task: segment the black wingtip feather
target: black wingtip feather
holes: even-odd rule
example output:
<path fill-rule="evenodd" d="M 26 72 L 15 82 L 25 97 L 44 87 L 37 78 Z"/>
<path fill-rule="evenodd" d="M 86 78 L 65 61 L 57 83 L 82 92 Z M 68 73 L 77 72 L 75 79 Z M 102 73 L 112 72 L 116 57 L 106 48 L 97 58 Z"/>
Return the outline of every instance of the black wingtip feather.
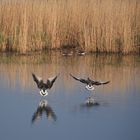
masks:
<path fill-rule="evenodd" d="M 69 75 L 76 80 L 80 81 L 79 80 L 79 79 L 75 77 L 71 74 Z"/>
<path fill-rule="evenodd" d="M 108 81 L 103 84 L 107 84 L 111 82 L 109 81 Z"/>

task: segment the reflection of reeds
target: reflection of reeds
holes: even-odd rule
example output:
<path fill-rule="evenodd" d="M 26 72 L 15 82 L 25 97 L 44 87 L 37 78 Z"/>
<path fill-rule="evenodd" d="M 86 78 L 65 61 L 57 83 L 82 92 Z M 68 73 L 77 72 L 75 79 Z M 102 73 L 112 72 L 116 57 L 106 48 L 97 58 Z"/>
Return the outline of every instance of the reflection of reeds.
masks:
<path fill-rule="evenodd" d="M 60 48 L 64 46 L 79 47 L 87 51 L 100 52 L 120 52 L 124 53 L 135 52 L 139 51 L 140 41 L 140 0 L 134 0 L 133 1 L 127 0 L 58 0 L 1 0 L 0 3 L 0 51 L 17 51 L 21 53 L 25 53 L 29 51 L 43 50 L 50 48 Z"/>
<path fill-rule="evenodd" d="M 1 57 L 0 59 L 4 61 L 0 63 L 0 78 L 6 85 L 8 82 L 8 86 L 12 87 L 16 87 L 18 83 L 23 89 L 26 88 L 34 87 L 34 83 L 31 74 L 33 72 L 38 75 L 43 77 L 43 78 L 55 75 L 56 74 L 60 73 L 60 75 L 58 79 L 58 84 L 55 85 L 53 89 L 55 89 L 55 87 L 62 86 L 68 88 L 72 88 L 76 82 L 68 75 L 71 73 L 75 75 L 80 77 L 87 78 L 88 76 L 96 80 L 110 80 L 111 82 L 107 87 L 106 85 L 106 89 L 111 90 L 109 89 L 121 88 L 125 89 L 132 84 L 138 85 L 136 84 L 139 83 L 136 79 L 136 74 L 139 75 L 139 63 L 137 63 L 137 58 L 133 56 L 128 56 L 106 55 L 101 55 L 99 56 L 95 55 L 91 56 L 89 55 L 82 57 L 76 57 L 78 56 L 65 58 L 58 54 L 47 56 L 45 53 L 44 55 L 28 56 L 29 57 L 21 56 L 15 56 L 11 57 L 9 61 L 5 61 L 6 57 Z"/>

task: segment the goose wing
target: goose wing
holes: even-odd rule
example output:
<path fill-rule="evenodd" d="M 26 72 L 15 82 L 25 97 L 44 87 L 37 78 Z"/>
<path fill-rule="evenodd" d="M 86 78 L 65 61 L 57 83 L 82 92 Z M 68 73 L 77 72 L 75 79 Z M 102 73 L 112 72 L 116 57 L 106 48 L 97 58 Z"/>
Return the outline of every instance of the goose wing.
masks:
<path fill-rule="evenodd" d="M 49 89 L 52 87 L 58 76 L 57 74 L 57 76 L 49 78 L 48 79 L 46 83 L 46 88 L 50 88 Z"/>
<path fill-rule="evenodd" d="M 34 74 L 32 72 L 33 79 L 36 83 L 39 88 L 41 87 L 39 86 L 41 86 L 43 82 L 42 78 L 38 77 Z"/>
<path fill-rule="evenodd" d="M 84 79 L 80 78 L 78 78 L 74 76 L 71 74 L 69 75 L 74 78 L 76 80 L 81 82 L 85 84 L 88 84 L 88 81 Z"/>
<path fill-rule="evenodd" d="M 52 120 L 56 121 L 57 117 L 56 115 L 50 106 L 47 106 L 45 109 L 46 115 L 48 119 L 52 119 Z"/>
<path fill-rule="evenodd" d="M 35 113 L 33 114 L 32 119 L 32 123 L 33 123 L 38 119 L 41 117 L 43 112 L 41 107 L 38 107 Z"/>
<path fill-rule="evenodd" d="M 101 82 L 103 81 L 92 81 L 92 84 L 95 85 L 100 85 L 107 84 L 111 81 Z"/>

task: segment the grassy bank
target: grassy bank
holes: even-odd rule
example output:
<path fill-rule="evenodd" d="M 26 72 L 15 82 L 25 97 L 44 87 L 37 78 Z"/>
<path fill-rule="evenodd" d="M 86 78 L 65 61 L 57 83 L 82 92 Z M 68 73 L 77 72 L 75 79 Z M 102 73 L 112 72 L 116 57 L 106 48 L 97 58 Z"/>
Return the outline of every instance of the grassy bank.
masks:
<path fill-rule="evenodd" d="M 132 0 L 29 0 L 1 0 L 0 3 L 0 51 L 15 51 L 21 53 L 23 53 L 47 49 L 59 48 L 63 48 L 64 46 L 75 47 L 78 49 L 83 49 L 87 51 L 98 52 L 118 52 L 125 53 L 138 52 L 140 48 L 140 1 L 136 0 L 130 1 Z"/>

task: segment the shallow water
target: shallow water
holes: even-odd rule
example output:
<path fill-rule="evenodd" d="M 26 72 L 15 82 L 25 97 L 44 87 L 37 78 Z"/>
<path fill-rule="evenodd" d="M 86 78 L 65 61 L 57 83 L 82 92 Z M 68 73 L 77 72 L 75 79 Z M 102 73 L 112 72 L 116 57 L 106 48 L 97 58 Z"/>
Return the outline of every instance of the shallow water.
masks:
<path fill-rule="evenodd" d="M 53 53 L 51 54 L 47 54 L 39 55 L 39 54 L 27 56 L 8 56 L 4 55 L 0 56 L 0 112 L 0 139 L 6 140 L 13 139 L 18 139 L 22 140 L 29 139 L 35 139 L 33 140 L 44 139 L 79 140 L 91 139 L 100 140 L 105 140 L 109 139 L 114 140 L 140 140 L 140 85 L 139 87 L 140 79 L 140 56 L 98 55 L 75 56 L 69 57 L 62 56 L 58 53 Z M 105 80 L 110 80 L 109 84 L 102 86 L 95 87 L 94 98 L 99 104 L 98 106 L 86 106 L 85 102 L 90 93 L 85 89 L 85 85 L 73 79 L 68 75 L 71 73 L 78 77 L 85 78 L 89 77 L 92 79 L 107 81 Z M 39 92 L 32 78 L 32 72 L 46 79 L 59 73 L 60 75 L 51 90 L 49 90 L 49 95 L 43 99 L 39 94 Z M 43 105 L 42 109 L 39 105 Z"/>

